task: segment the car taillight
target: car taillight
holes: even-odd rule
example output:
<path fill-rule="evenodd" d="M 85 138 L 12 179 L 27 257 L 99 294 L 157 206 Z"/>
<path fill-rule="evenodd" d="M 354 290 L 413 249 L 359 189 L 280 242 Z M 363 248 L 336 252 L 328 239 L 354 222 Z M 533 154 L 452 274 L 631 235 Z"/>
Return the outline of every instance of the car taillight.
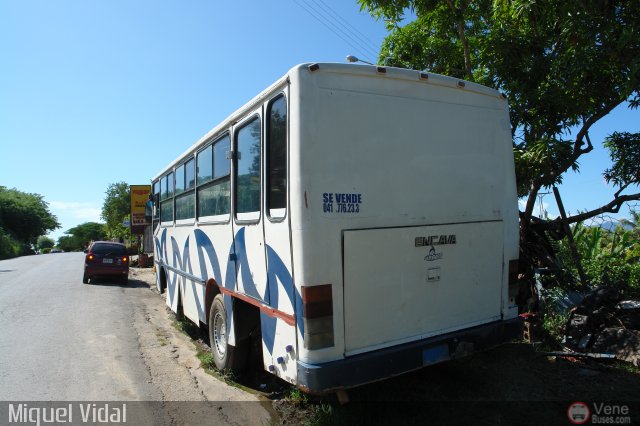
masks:
<path fill-rule="evenodd" d="M 94 258 L 93 254 L 88 254 L 87 257 L 88 260 L 90 261 L 94 259 Z"/>
<path fill-rule="evenodd" d="M 125 262 L 127 262 L 128 258 L 125 256 L 126 257 L 122 257 L 122 261 Z"/>

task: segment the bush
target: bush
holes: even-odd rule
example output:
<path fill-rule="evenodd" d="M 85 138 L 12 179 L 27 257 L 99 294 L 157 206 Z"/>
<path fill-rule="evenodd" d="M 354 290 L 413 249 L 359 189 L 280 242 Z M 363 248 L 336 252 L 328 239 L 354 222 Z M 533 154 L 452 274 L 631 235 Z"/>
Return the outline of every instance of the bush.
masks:
<path fill-rule="evenodd" d="M 583 266 L 591 285 L 595 287 L 600 285 L 617 288 L 624 295 L 640 294 L 640 263 L 635 262 L 630 263 L 621 258 L 609 257 L 600 257 L 584 261 Z"/>
<path fill-rule="evenodd" d="M 16 257 L 20 255 L 21 249 L 21 244 L 17 241 L 2 228 L 0 228 L 0 259 L 6 259 Z"/>

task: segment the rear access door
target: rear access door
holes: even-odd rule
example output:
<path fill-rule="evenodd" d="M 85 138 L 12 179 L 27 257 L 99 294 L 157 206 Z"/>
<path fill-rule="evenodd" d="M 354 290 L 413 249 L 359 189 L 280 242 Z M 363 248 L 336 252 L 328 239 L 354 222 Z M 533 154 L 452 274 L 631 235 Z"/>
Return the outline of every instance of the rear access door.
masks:
<path fill-rule="evenodd" d="M 346 355 L 354 354 L 429 337 L 501 319 L 501 306 L 503 258 L 503 229 L 501 221 L 413 227 L 353 230 L 343 232 L 345 345 Z"/>

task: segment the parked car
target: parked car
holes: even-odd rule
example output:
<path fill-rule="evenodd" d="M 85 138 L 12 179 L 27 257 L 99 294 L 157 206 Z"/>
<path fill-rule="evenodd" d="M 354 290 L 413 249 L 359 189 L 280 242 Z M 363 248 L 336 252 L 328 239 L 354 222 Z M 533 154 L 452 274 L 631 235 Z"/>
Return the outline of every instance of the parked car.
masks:
<path fill-rule="evenodd" d="M 84 266 L 83 283 L 88 284 L 91 279 L 96 276 L 107 276 L 116 277 L 121 283 L 128 283 L 129 259 L 126 248 L 124 244 L 106 241 L 96 241 L 91 244 L 85 252 L 86 253 Z"/>

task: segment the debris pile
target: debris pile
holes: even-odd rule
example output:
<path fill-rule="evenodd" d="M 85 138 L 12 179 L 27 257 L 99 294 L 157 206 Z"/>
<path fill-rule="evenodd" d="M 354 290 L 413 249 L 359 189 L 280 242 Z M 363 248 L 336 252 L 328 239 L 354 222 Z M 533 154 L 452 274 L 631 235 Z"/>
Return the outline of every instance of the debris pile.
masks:
<path fill-rule="evenodd" d="M 636 366 L 640 367 L 640 301 L 632 300 L 622 300 L 619 294 L 615 289 L 604 287 L 599 287 L 588 293 L 584 298 L 571 312 L 566 327 L 565 346 L 572 351 L 591 354 L 612 355 L 617 359 L 633 363 Z"/>

